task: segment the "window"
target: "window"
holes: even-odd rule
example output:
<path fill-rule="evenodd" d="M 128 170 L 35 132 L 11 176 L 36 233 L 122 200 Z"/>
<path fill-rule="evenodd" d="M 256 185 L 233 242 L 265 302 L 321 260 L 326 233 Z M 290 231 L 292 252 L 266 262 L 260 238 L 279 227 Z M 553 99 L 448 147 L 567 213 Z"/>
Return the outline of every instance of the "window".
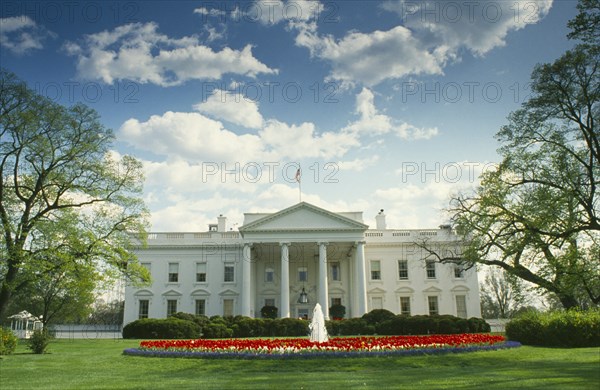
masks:
<path fill-rule="evenodd" d="M 267 267 L 265 270 L 265 282 L 270 283 L 274 282 L 274 269 L 271 267 Z"/>
<path fill-rule="evenodd" d="M 408 261 L 406 260 L 398 260 L 398 276 L 400 280 L 407 280 L 408 278 Z"/>
<path fill-rule="evenodd" d="M 411 315 L 410 301 L 410 297 L 400 297 L 400 304 L 401 314 L 404 315 Z"/>
<path fill-rule="evenodd" d="M 307 282 L 308 280 L 307 267 L 298 267 L 298 281 L 303 282 Z"/>
<path fill-rule="evenodd" d="M 232 299 L 224 299 L 223 302 L 223 316 L 233 316 L 233 310 L 234 300 Z"/>
<path fill-rule="evenodd" d="M 383 298 L 381 297 L 373 297 L 371 301 L 372 302 L 372 306 L 371 310 L 379 309 L 383 309 Z"/>
<path fill-rule="evenodd" d="M 151 263 L 149 262 L 143 262 L 142 261 L 141 266 L 146 269 L 150 272 L 151 272 Z"/>
<path fill-rule="evenodd" d="M 234 265 L 230 263 L 224 265 L 224 282 L 234 282 Z"/>
<path fill-rule="evenodd" d="M 340 298 L 331 298 L 331 304 L 332 306 L 337 305 L 342 305 L 342 299 Z"/>
<path fill-rule="evenodd" d="M 206 263 L 196 263 L 196 282 L 206 282 Z"/>
<path fill-rule="evenodd" d="M 461 279 L 464 278 L 464 269 L 463 265 L 459 264 L 455 264 L 454 267 L 454 277 L 457 278 Z"/>
<path fill-rule="evenodd" d="M 436 264 L 434 260 L 427 260 L 426 263 L 426 274 L 428 279 L 435 279 L 436 277 Z"/>
<path fill-rule="evenodd" d="M 331 276 L 331 280 L 334 281 L 341 281 L 340 264 L 339 262 L 332 262 L 330 265 Z"/>
<path fill-rule="evenodd" d="M 307 308 L 298 308 L 297 310 L 298 318 L 307 320 L 309 315 L 309 309 Z"/>
<path fill-rule="evenodd" d="M 457 317 L 466 318 L 467 318 L 466 297 L 465 295 L 457 295 L 456 297 L 456 301 Z"/>
<path fill-rule="evenodd" d="M 167 317 L 168 317 L 176 313 L 177 313 L 177 300 L 167 300 Z"/>
<path fill-rule="evenodd" d="M 428 303 L 429 311 L 429 315 L 435 315 L 439 314 L 438 299 L 438 297 L 436 296 L 428 296 Z"/>
<path fill-rule="evenodd" d="M 138 319 L 148 318 L 149 312 L 149 300 L 139 300 L 139 306 Z"/>
<path fill-rule="evenodd" d="M 381 280 L 381 276 L 380 261 L 378 260 L 373 260 L 369 263 L 371 264 L 371 280 Z"/>
<path fill-rule="evenodd" d="M 179 263 L 169 263 L 168 265 L 169 269 L 168 280 L 170 282 L 178 282 L 178 275 L 179 267 Z"/>
<path fill-rule="evenodd" d="M 275 306 L 275 299 L 273 298 L 267 298 L 263 301 L 265 302 L 264 305 L 267 306 Z"/>
<path fill-rule="evenodd" d="M 195 302 L 195 314 L 198 315 L 205 315 L 206 313 L 206 300 L 204 299 L 196 299 Z"/>

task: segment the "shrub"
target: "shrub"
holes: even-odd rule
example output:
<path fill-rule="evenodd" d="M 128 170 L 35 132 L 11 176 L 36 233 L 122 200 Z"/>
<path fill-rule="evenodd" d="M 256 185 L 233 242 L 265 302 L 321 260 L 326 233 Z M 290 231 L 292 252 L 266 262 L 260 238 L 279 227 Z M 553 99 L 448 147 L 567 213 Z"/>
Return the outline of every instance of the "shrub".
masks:
<path fill-rule="evenodd" d="M 0 355 L 7 355 L 11 354 L 15 351 L 18 341 L 18 339 L 14 333 L 10 329 L 6 328 L 0 327 Z"/>
<path fill-rule="evenodd" d="M 369 325 L 365 319 L 361 318 L 352 318 L 340 322 L 340 326 L 339 331 L 341 335 L 371 335 L 375 333 L 375 329 L 373 325 Z"/>
<path fill-rule="evenodd" d="M 206 338 L 229 338 L 233 336 L 233 329 L 227 327 L 225 323 L 220 322 L 211 322 L 204 328 L 204 332 L 203 337 Z"/>
<path fill-rule="evenodd" d="M 42 354 L 46 353 L 48 345 L 51 339 L 51 337 L 46 329 L 39 329 L 34 331 L 28 341 L 28 348 L 35 354 Z"/>
<path fill-rule="evenodd" d="M 273 320 L 272 328 L 275 336 L 305 336 L 309 334 L 308 321 L 299 319 L 291 318 L 282 318 L 280 319 Z"/>
<path fill-rule="evenodd" d="M 278 312 L 278 308 L 274 306 L 270 306 L 266 305 L 261 308 L 261 316 L 264 318 L 268 318 L 273 319 L 277 318 Z"/>
<path fill-rule="evenodd" d="M 243 317 L 235 321 L 237 322 L 232 325 L 233 337 L 239 338 L 244 337 L 261 337 L 264 333 L 264 323 L 262 319 L 255 319 L 247 317 Z"/>
<path fill-rule="evenodd" d="M 343 319 L 346 313 L 346 307 L 340 304 L 335 304 L 337 305 L 332 305 L 329 309 L 329 316 L 333 319 Z"/>
<path fill-rule="evenodd" d="M 574 310 L 542 313 L 528 312 L 510 321 L 506 326 L 506 334 L 509 339 L 518 341 L 524 344 L 554 347 L 591 347 L 600 346 L 600 309 L 595 309 L 586 312 Z"/>
<path fill-rule="evenodd" d="M 330 336 L 337 336 L 341 334 L 340 331 L 342 325 L 341 325 L 344 321 L 333 320 L 331 321 L 326 321 L 325 324 L 327 331 Z"/>
<path fill-rule="evenodd" d="M 157 319 L 147 318 L 134 321 L 126 325 L 123 329 L 123 338 L 127 339 L 131 338 L 148 339 L 188 339 L 199 338 L 201 334 L 201 328 L 196 322 L 171 317 L 166 319 Z"/>
<path fill-rule="evenodd" d="M 366 322 L 367 324 L 371 325 L 375 325 L 384 321 L 389 320 L 395 317 L 395 314 L 385 309 L 375 309 L 370 312 L 363 315 L 362 317 Z"/>

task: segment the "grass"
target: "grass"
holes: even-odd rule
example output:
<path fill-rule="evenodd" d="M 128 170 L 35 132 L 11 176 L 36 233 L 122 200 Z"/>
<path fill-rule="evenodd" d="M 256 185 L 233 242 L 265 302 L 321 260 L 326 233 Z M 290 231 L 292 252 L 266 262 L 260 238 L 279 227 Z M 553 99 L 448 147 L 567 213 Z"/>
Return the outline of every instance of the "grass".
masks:
<path fill-rule="evenodd" d="M 600 389 L 600 348 L 556 349 L 552 348 L 524 347 L 506 350 L 434 356 L 293 360 L 219 360 L 154 358 L 122 356 L 123 349 L 137 347 L 139 342 L 135 340 L 55 340 L 50 344 L 49 355 L 33 355 L 22 342 L 14 354 L 0 358 L 0 388 L 5 389 L 119 389 L 157 389 L 161 388 L 194 389 L 214 388 L 223 389 L 274 388 L 298 389 L 317 388 L 428 388 L 501 388 Z"/>

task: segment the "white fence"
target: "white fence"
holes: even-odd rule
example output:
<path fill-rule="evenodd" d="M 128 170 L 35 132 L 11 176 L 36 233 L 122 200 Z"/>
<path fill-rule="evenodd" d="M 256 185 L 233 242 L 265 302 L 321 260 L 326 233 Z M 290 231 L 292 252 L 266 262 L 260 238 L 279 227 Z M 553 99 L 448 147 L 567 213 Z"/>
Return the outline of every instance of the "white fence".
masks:
<path fill-rule="evenodd" d="M 82 325 L 76 324 L 62 324 L 60 325 L 53 325 L 49 327 L 50 331 L 56 338 L 63 339 L 118 339 L 122 338 L 122 324 L 86 324 Z"/>

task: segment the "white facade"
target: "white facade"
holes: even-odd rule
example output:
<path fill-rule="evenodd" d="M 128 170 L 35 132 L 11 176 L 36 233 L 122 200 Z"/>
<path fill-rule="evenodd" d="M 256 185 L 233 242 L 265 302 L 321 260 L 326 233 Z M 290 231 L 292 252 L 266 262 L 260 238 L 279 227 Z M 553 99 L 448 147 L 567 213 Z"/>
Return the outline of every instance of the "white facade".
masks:
<path fill-rule="evenodd" d="M 210 226 L 206 233 L 152 233 L 148 235 L 148 245 L 137 250 L 139 262 L 150 269 L 153 283 L 149 288 L 126 287 L 124 324 L 140 318 L 165 318 L 172 312 L 212 315 L 242 315 L 259 318 L 261 308 L 266 305 L 276 305 L 280 317 L 306 317 L 319 302 L 327 318 L 331 304 L 343 304 L 346 308 L 346 318 L 358 317 L 371 310 L 381 308 L 400 314 L 450 314 L 462 317 L 481 317 L 477 274 L 475 268 L 464 270 L 453 264 L 443 264 L 425 261 L 426 253 L 416 245 L 426 239 L 429 246 L 434 245 L 443 250 L 452 250 L 457 244 L 456 237 L 449 228 L 430 230 L 400 230 L 386 229 L 383 211 L 376 217 L 377 229 L 371 230 L 363 223 L 362 212 L 334 213 L 304 202 L 275 213 L 245 213 L 243 226 L 237 231 L 227 231 L 225 218 L 220 215 L 218 223 Z M 307 293 L 309 303 L 298 303 L 302 289 Z"/>

